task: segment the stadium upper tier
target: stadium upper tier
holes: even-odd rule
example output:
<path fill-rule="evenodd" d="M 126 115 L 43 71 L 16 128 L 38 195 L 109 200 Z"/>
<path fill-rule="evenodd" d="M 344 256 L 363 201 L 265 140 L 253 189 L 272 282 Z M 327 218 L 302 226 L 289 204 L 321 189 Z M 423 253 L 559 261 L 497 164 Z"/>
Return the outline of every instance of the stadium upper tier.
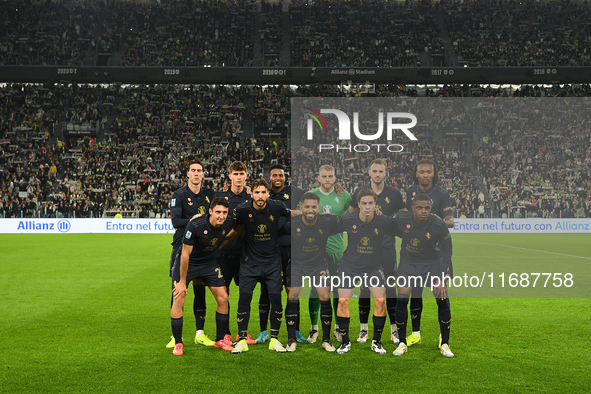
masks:
<path fill-rule="evenodd" d="M 39 65 L 68 66 L 247 67 L 251 66 L 316 67 L 511 66 L 549 67 L 558 66 L 589 66 L 591 49 L 591 16 L 587 5 L 555 2 L 541 4 L 537 1 L 417 2 L 347 1 L 329 0 L 311 2 L 296 0 L 287 5 L 243 1 L 189 2 L 164 1 L 150 5 L 120 1 L 64 2 L 27 2 L 8 0 L 0 4 L 0 65 Z"/>

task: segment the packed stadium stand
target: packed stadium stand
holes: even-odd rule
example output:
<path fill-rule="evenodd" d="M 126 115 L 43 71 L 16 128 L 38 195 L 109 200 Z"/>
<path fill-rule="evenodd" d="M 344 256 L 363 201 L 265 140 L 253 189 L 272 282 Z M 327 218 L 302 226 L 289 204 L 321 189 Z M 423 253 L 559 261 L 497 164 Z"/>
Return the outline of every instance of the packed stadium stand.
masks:
<path fill-rule="evenodd" d="M 169 196 L 185 181 L 184 164 L 194 155 L 206 162 L 206 186 L 218 189 L 227 183 L 226 165 L 238 159 L 247 164 L 249 178 L 266 177 L 270 164 L 285 164 L 292 183 L 305 189 L 317 187 L 316 176 L 320 164 L 334 165 L 341 185 L 349 191 L 368 180 L 367 169 L 372 157 L 341 151 L 318 155 L 312 149 L 291 149 L 288 131 L 292 125 L 290 99 L 298 97 L 391 97 L 403 100 L 409 110 L 416 109 L 418 99 L 429 98 L 434 106 L 414 131 L 421 137 L 410 153 L 388 159 L 388 183 L 404 191 L 412 182 L 413 165 L 426 156 L 438 162 L 441 182 L 454 199 L 456 217 L 590 217 L 591 139 L 587 102 L 591 90 L 588 84 L 563 82 L 531 83 L 529 69 L 519 84 L 462 83 L 459 76 L 442 83 L 422 84 L 398 81 L 357 83 L 349 81 L 360 67 L 416 70 L 418 75 L 438 75 L 426 66 L 496 67 L 515 68 L 561 66 L 589 66 L 589 9 L 587 4 L 494 1 L 468 2 L 293 1 L 289 3 L 229 2 L 178 2 L 168 1 L 133 3 L 106 1 L 21 2 L 10 0 L 0 3 L 0 71 L 9 66 L 67 66 L 84 76 L 86 66 L 105 66 L 100 72 L 90 71 L 81 79 L 98 78 L 119 67 L 136 70 L 159 67 L 193 76 L 208 68 L 260 67 L 285 77 L 285 83 L 247 83 L 237 74 L 232 83 L 140 83 L 125 81 L 87 84 L 69 81 L 67 74 L 56 81 L 41 77 L 34 83 L 15 83 L 0 79 L 0 216 L 5 217 L 101 217 L 119 214 L 132 217 L 167 217 Z M 317 67 L 342 67 L 346 71 L 339 84 L 315 80 Z M 311 67 L 309 82 L 292 84 L 289 78 L 303 67 Z M 530 108 L 563 114 L 552 122 Z M 535 73 L 554 74 L 556 69 L 537 68 Z M 446 133 L 459 126 L 468 133 Z M 188 72 L 164 67 L 189 67 Z"/>

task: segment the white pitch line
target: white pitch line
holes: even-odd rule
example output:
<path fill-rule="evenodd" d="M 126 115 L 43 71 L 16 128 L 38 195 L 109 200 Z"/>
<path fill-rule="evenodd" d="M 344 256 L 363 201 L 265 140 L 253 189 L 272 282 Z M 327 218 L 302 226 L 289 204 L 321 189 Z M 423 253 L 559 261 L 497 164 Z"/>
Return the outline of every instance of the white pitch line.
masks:
<path fill-rule="evenodd" d="M 518 249 L 522 250 L 538 252 L 552 254 L 562 256 L 577 258 L 582 259 L 591 260 L 591 257 L 587 257 L 560 253 L 534 249 L 519 247 L 510 245 L 500 244 L 496 244 L 483 242 L 463 240 L 456 240 L 452 242 L 466 242 L 480 244 L 495 246 L 499 246 Z"/>

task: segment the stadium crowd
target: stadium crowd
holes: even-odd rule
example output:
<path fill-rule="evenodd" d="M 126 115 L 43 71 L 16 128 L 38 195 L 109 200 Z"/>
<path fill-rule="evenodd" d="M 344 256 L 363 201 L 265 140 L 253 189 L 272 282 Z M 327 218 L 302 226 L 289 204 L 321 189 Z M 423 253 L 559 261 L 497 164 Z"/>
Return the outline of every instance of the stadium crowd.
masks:
<path fill-rule="evenodd" d="M 244 1 L 234 2 L 200 2 L 198 8 L 188 2 L 174 2 L 167 5 L 147 4 L 131 4 L 127 2 L 118 2 L 112 7 L 108 7 L 105 19 L 105 32 L 103 40 L 110 42 L 112 51 L 122 53 L 121 66 L 209 66 L 213 67 L 232 66 L 250 66 L 253 56 L 253 18 L 249 3 Z"/>
<path fill-rule="evenodd" d="M 162 217 L 168 215 L 168 199 L 183 179 L 183 163 L 193 154 L 205 162 L 207 171 L 206 186 L 218 189 L 228 180 L 222 169 L 235 160 L 246 162 L 250 179 L 262 176 L 266 165 L 280 163 L 287 167 L 292 183 L 304 189 L 315 188 L 317 171 L 320 165 L 329 163 L 336 168 L 339 181 L 349 191 L 367 181 L 367 168 L 373 157 L 363 157 L 347 151 L 318 153 L 304 144 L 291 150 L 298 159 L 293 166 L 287 141 L 277 138 L 255 138 L 244 132 L 244 121 L 250 116 L 253 127 L 289 126 L 291 119 L 289 97 L 341 97 L 346 96 L 401 97 L 408 110 L 425 113 L 414 87 L 376 85 L 374 93 L 355 93 L 334 85 L 288 87 L 181 85 L 130 86 L 28 85 L 13 84 L 0 88 L 0 146 L 1 182 L 0 213 L 5 217 L 95 217 L 120 212 L 141 217 Z M 417 160 L 426 157 L 434 159 L 439 165 L 441 184 L 449 190 L 456 207 L 456 217 L 486 217 L 493 215 L 555 217 L 589 216 L 589 135 L 587 119 L 567 115 L 560 119 L 560 132 L 545 129 L 549 123 L 538 124 L 532 113 L 516 114 L 509 97 L 588 96 L 590 87 L 583 85 L 543 87 L 525 85 L 516 90 L 464 85 L 449 85 L 425 93 L 440 98 L 435 108 L 428 109 L 427 124 L 418 124 L 415 132 L 422 137 L 408 152 L 388 162 L 387 183 L 405 191 L 412 182 L 412 169 Z M 483 131 L 487 142 L 478 145 L 470 138 L 445 134 L 447 129 L 465 125 Z M 446 99 L 458 91 L 463 95 L 486 96 L 481 107 L 471 108 Z M 83 136 L 65 130 L 64 125 L 100 125 L 94 130 L 103 137 Z M 567 113 L 572 99 L 566 98 L 558 110 Z M 324 134 L 318 140 L 333 143 Z M 550 106 L 542 97 L 537 102 Z M 246 105 L 247 101 L 255 103 L 251 109 Z"/>
<path fill-rule="evenodd" d="M 0 13 L 3 17 L 0 23 L 0 65 L 58 65 L 81 66 L 88 50 L 95 46 L 98 24 L 97 16 L 103 3 L 99 2 L 47 2 L 35 4 L 14 0 L 0 2 Z"/>
<path fill-rule="evenodd" d="M 268 66 L 276 66 L 281 48 L 289 44 L 291 52 L 289 61 L 292 66 L 339 67 L 413 67 L 418 65 L 423 52 L 428 60 L 429 48 L 445 45 L 439 26 L 442 22 L 449 33 L 455 57 L 448 53 L 447 59 L 458 58 L 460 65 L 481 66 L 584 66 L 590 64 L 591 41 L 589 20 L 590 14 L 588 3 L 493 0 L 471 2 L 443 1 L 439 3 L 421 2 L 340 1 L 328 0 L 313 2 L 302 0 L 292 1 L 289 9 L 291 38 L 289 43 L 283 42 L 282 5 L 263 3 L 260 8 L 254 3 L 238 0 L 227 2 L 176 2 L 160 1 L 156 3 L 105 1 L 22 2 L 9 0 L 0 4 L 0 12 L 6 16 L 0 23 L 0 65 L 54 65 L 75 66 L 100 64 L 100 54 L 110 56 L 109 65 L 136 66 L 182 66 L 241 67 L 253 65 L 255 33 L 261 37 L 261 51 Z M 261 21 L 261 30 L 254 32 L 254 20 L 257 12 Z"/>
<path fill-rule="evenodd" d="M 291 62 L 293 66 L 346 67 L 413 67 L 417 65 L 419 55 L 428 46 L 441 40 L 435 19 L 435 9 L 430 4 L 421 2 L 366 2 L 356 1 L 344 2 L 330 0 L 321 2 L 293 1 L 291 8 L 292 32 L 291 37 Z"/>
<path fill-rule="evenodd" d="M 588 22 L 591 15 L 587 3 L 564 2 L 506 1 L 488 0 L 490 1 L 465 2 L 447 1 L 441 2 L 446 19 L 446 25 L 452 39 L 456 54 L 461 64 L 486 67 L 511 66 L 587 66 L 591 64 L 590 56 L 591 42 L 589 38 L 591 27 Z"/>

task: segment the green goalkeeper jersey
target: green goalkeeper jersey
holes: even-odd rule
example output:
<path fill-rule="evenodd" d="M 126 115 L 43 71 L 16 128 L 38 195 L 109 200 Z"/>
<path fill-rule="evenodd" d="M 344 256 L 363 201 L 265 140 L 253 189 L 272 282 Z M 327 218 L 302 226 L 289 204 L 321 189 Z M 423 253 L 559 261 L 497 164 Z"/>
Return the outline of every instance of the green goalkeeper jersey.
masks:
<path fill-rule="evenodd" d="M 328 195 L 323 193 L 319 187 L 310 191 L 312 193 L 317 194 L 320 198 L 320 205 L 321 209 L 320 213 L 331 213 L 341 217 L 345 213 L 351 201 L 351 195 L 344 190 L 342 196 L 339 196 L 334 189 Z M 343 253 L 345 249 L 343 238 L 343 234 L 341 233 L 329 237 L 327 243 L 327 253 Z"/>

